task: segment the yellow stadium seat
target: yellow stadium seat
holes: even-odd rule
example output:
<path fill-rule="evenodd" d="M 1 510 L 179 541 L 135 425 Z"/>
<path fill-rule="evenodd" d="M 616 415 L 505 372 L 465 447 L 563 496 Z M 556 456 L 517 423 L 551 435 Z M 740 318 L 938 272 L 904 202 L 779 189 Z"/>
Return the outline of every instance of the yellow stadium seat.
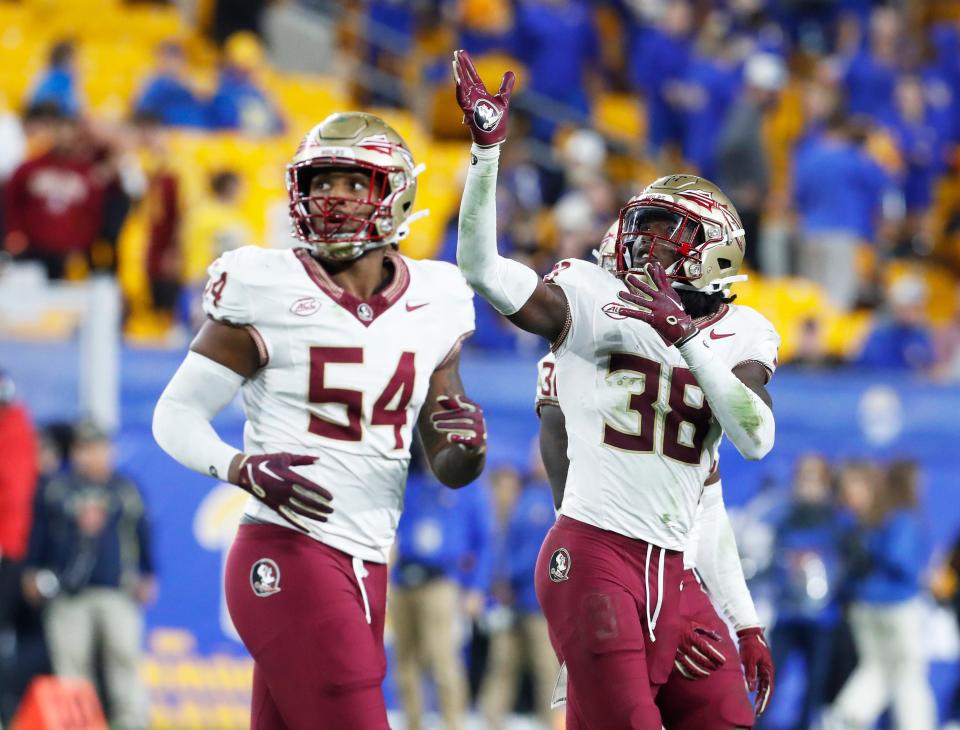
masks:
<path fill-rule="evenodd" d="M 600 95 L 595 101 L 593 113 L 593 122 L 596 129 L 604 135 L 630 143 L 637 143 L 646 138 L 646 117 L 642 103 L 636 95 L 608 93 Z"/>

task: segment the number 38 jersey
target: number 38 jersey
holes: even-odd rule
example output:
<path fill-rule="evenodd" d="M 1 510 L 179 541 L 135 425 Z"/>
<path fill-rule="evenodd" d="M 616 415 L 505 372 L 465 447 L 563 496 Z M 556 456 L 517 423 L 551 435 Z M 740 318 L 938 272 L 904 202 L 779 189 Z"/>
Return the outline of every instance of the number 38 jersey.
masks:
<path fill-rule="evenodd" d="M 317 463 L 297 470 L 332 492 L 334 512 L 326 523 L 310 521 L 312 537 L 364 560 L 386 562 L 400 514 L 410 452 L 411 432 L 426 397 L 432 373 L 458 351 L 461 341 L 474 330 L 473 294 L 455 265 L 440 262 L 411 260 L 390 250 L 386 257 L 395 270 L 389 285 L 364 302 L 339 287 L 306 249 L 274 250 L 246 247 L 224 254 L 210 266 L 203 307 L 210 318 L 232 325 L 246 327 L 257 344 L 262 366 L 242 387 L 245 414 L 244 449 L 247 453 L 287 452 L 317 456 Z M 285 521 L 267 506 L 251 497 L 245 512 L 260 520 L 287 526 Z"/>
<path fill-rule="evenodd" d="M 677 347 L 668 346 L 649 324 L 620 315 L 617 293 L 626 289 L 622 281 L 592 263 L 564 259 L 545 280 L 561 286 L 569 302 L 570 319 L 556 346 L 556 387 L 565 416 L 570 466 L 560 513 L 587 523 L 672 550 L 683 550 L 693 524 L 703 485 L 715 461 L 722 429 Z M 711 348 L 731 369 L 747 361 L 758 361 L 772 373 L 776 368 L 779 337 L 771 324 L 753 308 L 724 304 L 717 313 L 697 322 Z"/>

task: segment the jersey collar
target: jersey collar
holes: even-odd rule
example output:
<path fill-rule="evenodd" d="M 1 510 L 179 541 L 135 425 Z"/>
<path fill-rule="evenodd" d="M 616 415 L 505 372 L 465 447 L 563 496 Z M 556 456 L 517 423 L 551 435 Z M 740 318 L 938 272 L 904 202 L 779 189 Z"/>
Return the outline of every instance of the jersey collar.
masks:
<path fill-rule="evenodd" d="M 729 311 L 729 304 L 723 303 L 715 313 L 699 318 L 693 320 L 695 326 L 701 331 L 719 322 Z"/>
<path fill-rule="evenodd" d="M 295 253 L 311 280 L 329 297 L 351 314 L 362 324 L 367 327 L 402 297 L 411 282 L 409 270 L 402 256 L 393 249 L 386 251 L 386 257 L 393 265 L 393 274 L 390 281 L 368 300 L 362 300 L 336 284 L 319 262 L 304 248 L 297 248 Z"/>

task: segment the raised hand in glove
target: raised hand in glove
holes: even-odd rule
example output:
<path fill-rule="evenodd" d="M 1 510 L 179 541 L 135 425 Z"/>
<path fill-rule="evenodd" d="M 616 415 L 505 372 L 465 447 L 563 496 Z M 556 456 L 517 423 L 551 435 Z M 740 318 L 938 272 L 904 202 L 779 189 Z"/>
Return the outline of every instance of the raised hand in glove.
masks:
<path fill-rule="evenodd" d="M 727 660 L 715 644 L 721 642 L 721 637 L 714 632 L 691 621 L 682 635 L 678 646 L 674 663 L 675 667 L 683 677 L 689 680 L 697 680 L 708 676 L 715 670 L 720 668 Z"/>
<path fill-rule="evenodd" d="M 664 269 L 660 263 L 653 262 L 645 264 L 645 271 L 651 283 L 647 283 L 636 273 L 626 274 L 625 282 L 631 291 L 621 292 L 617 296 L 628 305 L 620 307 L 619 312 L 622 316 L 641 320 L 652 326 L 669 345 L 680 345 L 698 332 L 690 316 L 684 310 L 679 296 L 672 287 Z"/>
<path fill-rule="evenodd" d="M 271 508 L 298 529 L 308 533 L 309 529 L 304 517 L 324 522 L 333 510 L 329 503 L 334 499 L 329 491 L 294 471 L 292 467 L 307 466 L 318 460 L 314 457 L 284 453 L 257 455 L 245 455 L 239 463 L 235 483 Z"/>
<path fill-rule="evenodd" d="M 488 92 L 467 52 L 463 50 L 454 51 L 453 69 L 456 86 L 457 101 L 464 113 L 463 123 L 469 126 L 474 143 L 482 147 L 490 147 L 500 144 L 506 139 L 507 129 L 507 120 L 510 98 L 516 77 L 512 71 L 505 71 L 499 91 L 495 96 Z"/>
<path fill-rule="evenodd" d="M 452 395 L 442 395 L 437 398 L 437 403 L 441 407 L 429 416 L 434 429 L 444 435 L 449 443 L 460 444 L 469 449 L 481 451 L 485 450 L 487 436 L 483 412 L 480 406 L 462 394 Z"/>
<path fill-rule="evenodd" d="M 764 636 L 762 627 L 753 627 L 738 630 L 740 659 L 743 667 L 748 688 L 751 692 L 756 691 L 755 708 L 756 715 L 760 716 L 765 710 L 772 695 L 774 684 L 774 667 L 771 653 Z"/>

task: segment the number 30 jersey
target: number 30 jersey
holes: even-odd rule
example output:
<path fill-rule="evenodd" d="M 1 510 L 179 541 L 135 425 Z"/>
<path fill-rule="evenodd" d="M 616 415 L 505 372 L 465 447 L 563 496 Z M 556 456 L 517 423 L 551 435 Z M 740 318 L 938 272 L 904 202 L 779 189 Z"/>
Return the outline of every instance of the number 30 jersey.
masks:
<path fill-rule="evenodd" d="M 211 265 L 203 303 L 208 316 L 224 323 L 247 328 L 258 347 L 262 368 L 241 387 L 245 412 L 244 451 L 248 453 L 287 452 L 317 456 L 317 463 L 297 470 L 332 492 L 334 512 L 326 523 L 310 521 L 311 535 L 317 540 L 367 561 L 386 562 L 401 510 L 410 451 L 412 429 L 426 397 L 432 372 L 457 353 L 462 340 L 474 330 L 473 293 L 456 267 L 443 262 L 411 260 L 390 250 L 386 257 L 395 270 L 390 283 L 369 300 L 361 301 L 339 287 L 306 249 L 274 250 L 246 247 L 224 254 Z M 260 520 L 287 526 L 286 521 L 265 505 L 251 497 L 245 512 Z"/>
<path fill-rule="evenodd" d="M 649 324 L 620 315 L 617 293 L 626 289 L 622 281 L 592 263 L 564 259 L 545 280 L 562 287 L 569 305 L 569 320 L 556 345 L 556 384 L 566 421 L 570 466 L 560 513 L 595 526 L 673 550 L 683 550 L 693 525 L 703 485 L 715 461 L 722 430 L 677 347 L 668 346 Z M 724 304 L 717 313 L 696 322 L 713 351 L 731 369 L 749 360 L 761 363 L 771 374 L 776 369 L 779 337 L 771 324 L 753 308 Z"/>

